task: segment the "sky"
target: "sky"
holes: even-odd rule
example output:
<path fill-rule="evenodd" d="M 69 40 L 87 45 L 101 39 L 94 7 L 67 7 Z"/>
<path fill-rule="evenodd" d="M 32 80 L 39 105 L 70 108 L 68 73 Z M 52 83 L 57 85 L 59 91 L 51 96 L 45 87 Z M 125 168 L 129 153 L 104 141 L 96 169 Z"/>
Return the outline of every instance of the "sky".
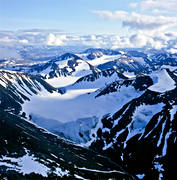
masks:
<path fill-rule="evenodd" d="M 114 49 L 119 48 L 145 48 L 166 49 L 171 52 L 177 53 L 177 0 L 0 0 L 0 46 L 8 45 L 7 46 L 15 47 L 18 45 L 36 45 L 59 46 L 81 46 L 103 48 L 110 48 Z M 5 49 L 0 49 L 0 51 L 4 53 Z"/>
<path fill-rule="evenodd" d="M 150 32 L 166 30 L 175 31 L 177 30 L 177 0 L 28 0 L 0 0 L 0 29 L 3 30 L 34 29 L 34 28 L 41 29 L 56 29 L 62 32 L 78 34 L 111 34 L 126 35 L 135 32 Z"/>

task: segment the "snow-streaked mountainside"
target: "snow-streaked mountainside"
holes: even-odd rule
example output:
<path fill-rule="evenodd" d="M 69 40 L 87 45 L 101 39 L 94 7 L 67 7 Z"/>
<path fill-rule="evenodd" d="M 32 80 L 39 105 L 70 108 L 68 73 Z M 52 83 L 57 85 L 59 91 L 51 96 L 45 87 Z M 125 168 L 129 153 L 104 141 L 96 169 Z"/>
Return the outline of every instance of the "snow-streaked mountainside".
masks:
<path fill-rule="evenodd" d="M 5 110 L 9 112 L 18 114 L 19 113 L 23 113 L 22 110 L 22 104 L 27 101 L 30 101 L 31 96 L 38 96 L 53 94 L 59 94 L 59 90 L 53 87 L 40 78 L 36 76 L 23 74 L 24 73 L 18 72 L 0 70 L 0 87 L 1 91 L 0 102 L 0 106 Z"/>
<path fill-rule="evenodd" d="M 96 132 L 96 137 L 90 147 L 114 159 L 117 158 L 116 162 L 121 162 L 133 173 L 139 174 L 144 176 L 148 179 L 158 179 L 161 177 L 168 179 L 176 175 L 175 169 L 171 163 L 175 163 L 174 158 L 176 155 L 176 129 L 177 111 L 176 107 L 177 103 L 177 90 L 176 85 L 177 79 L 176 75 L 168 70 L 162 70 L 153 74 L 152 77 L 156 77 L 156 82 L 151 86 L 140 96 L 129 101 L 117 111 L 113 114 L 109 114 L 101 119 L 99 127 Z M 101 95 L 103 95 L 108 92 L 117 90 L 117 85 L 115 84 L 107 87 Z M 162 80 L 162 77 L 165 81 L 165 84 Z"/>
<path fill-rule="evenodd" d="M 109 159 L 95 152 L 85 148 L 83 148 L 50 133 L 39 127 L 20 117 L 6 112 L 0 109 L 0 135 L 1 139 L 0 144 L 1 145 L 0 152 L 0 177 L 3 179 L 88 179 L 97 178 L 104 179 L 102 178 L 130 179 L 136 179 L 131 175 L 130 175 L 118 165 Z"/>
<path fill-rule="evenodd" d="M 8 128 L 11 123 L 15 125 L 10 127 L 22 143 L 19 147 L 23 149 L 21 154 L 21 149 L 13 151 L 18 154 L 18 158 L 12 155 L 8 156 L 6 149 L 0 157 L 0 167 L 5 176 L 8 169 L 15 170 L 16 175 L 24 176 L 33 172 L 44 177 L 58 176 L 90 179 L 93 174 L 98 175 L 102 178 L 108 179 L 113 177 L 130 178 L 136 177 L 146 179 L 158 179 L 162 177 L 166 179 L 176 176 L 176 172 L 172 164 L 176 156 L 176 140 L 177 98 L 177 58 L 175 54 L 161 52 L 150 50 L 146 51 L 142 50 L 137 51 L 125 49 L 120 51 L 107 49 L 97 49 L 91 48 L 81 52 L 75 53 L 66 53 L 57 57 L 51 57 L 51 59 L 31 65 L 26 65 L 0 66 L 6 70 L 0 70 L 0 109 L 3 115 L 2 118 L 8 122 Z M 101 169 L 95 165 L 91 165 L 91 159 L 82 154 L 85 149 L 89 154 L 93 151 L 97 152 L 111 159 L 110 163 L 113 168 L 107 169 L 108 165 L 103 164 Z M 82 167 L 74 162 L 75 156 L 78 156 L 77 151 L 73 155 L 69 155 L 71 162 L 66 157 L 71 152 L 75 145 L 67 140 L 80 144 L 77 149 L 82 149 L 81 158 L 86 159 L 82 162 Z M 57 150 L 52 146 L 51 154 L 61 152 L 65 146 L 67 150 L 66 156 L 60 153 L 53 159 L 50 154 L 50 149 L 45 150 L 46 143 L 51 144 L 55 142 L 59 144 L 57 138 L 65 144 L 63 148 L 60 144 Z M 133 176 L 129 177 L 112 166 L 115 163 L 120 165 Z M 2 147 L 9 141 L 15 146 L 17 139 L 14 144 L 6 132 L 2 131 L 8 141 L 2 141 Z M 40 143 L 42 147 L 38 149 L 35 145 L 41 138 L 45 138 L 49 141 Z M 26 160 L 31 164 L 31 168 L 25 166 Z M 44 156 L 50 156 L 45 164 Z M 18 127 L 22 130 L 22 134 L 18 131 Z M 89 165 L 84 165 L 85 161 L 88 161 Z M 18 168 L 12 164 L 19 164 Z M 52 175 L 50 168 L 54 169 Z M 63 158 L 65 164 L 61 164 Z M 31 147 L 27 146 L 30 141 Z M 51 166 L 51 161 L 55 164 Z"/>

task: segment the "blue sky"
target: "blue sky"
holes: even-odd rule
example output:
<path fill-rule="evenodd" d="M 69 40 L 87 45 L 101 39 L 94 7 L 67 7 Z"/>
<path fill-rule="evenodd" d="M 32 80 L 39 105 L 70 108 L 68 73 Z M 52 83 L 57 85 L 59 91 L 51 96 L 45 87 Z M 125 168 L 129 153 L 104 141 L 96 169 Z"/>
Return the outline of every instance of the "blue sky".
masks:
<path fill-rule="evenodd" d="M 175 23 L 177 15 L 175 5 L 177 6 L 176 0 L 169 0 L 167 3 L 167 0 L 133 0 L 0 0 L 0 29 L 6 30 L 29 29 L 37 28 L 42 29 L 57 29 L 67 33 L 84 34 L 127 34 L 133 31 L 148 31 L 152 29 L 156 29 L 160 30 L 165 29 L 172 28 L 176 31 L 176 25 Z M 164 18 L 160 18 L 161 15 Z M 165 1 L 167 4 L 166 6 Z"/>

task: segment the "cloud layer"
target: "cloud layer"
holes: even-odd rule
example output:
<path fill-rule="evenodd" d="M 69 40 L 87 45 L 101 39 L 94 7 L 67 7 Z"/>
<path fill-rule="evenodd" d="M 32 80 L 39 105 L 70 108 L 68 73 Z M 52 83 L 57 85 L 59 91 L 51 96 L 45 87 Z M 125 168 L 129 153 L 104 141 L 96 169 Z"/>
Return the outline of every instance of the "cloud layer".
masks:
<path fill-rule="evenodd" d="M 143 0 L 139 3 L 136 4 L 139 5 L 142 10 L 152 9 L 156 8 L 154 9 L 161 9 L 165 10 L 176 11 L 177 9 L 177 1 L 175 0 L 167 0 L 169 1 L 165 0 Z"/>
<path fill-rule="evenodd" d="M 172 52 L 177 52 L 177 33 L 164 33 L 162 32 L 149 34 L 142 32 L 135 33 L 131 35 L 127 36 L 111 35 L 93 35 L 95 34 L 88 35 L 84 35 L 80 36 L 78 35 L 66 34 L 53 31 L 49 31 L 45 32 L 40 30 L 31 32 L 25 31 L 25 33 L 20 31 L 14 32 L 9 32 L 11 31 L 6 32 L 0 31 L 0 47 L 8 47 L 12 48 L 15 47 L 19 47 L 28 45 L 37 46 L 67 46 L 84 47 L 107 48 L 117 49 L 120 48 L 144 48 L 165 49 Z M 3 48 L 1 48 L 0 51 L 3 51 Z"/>
<path fill-rule="evenodd" d="M 130 29 L 148 31 L 154 31 L 167 29 L 174 26 L 177 26 L 177 17 L 158 16 L 155 16 L 145 15 L 133 12 L 129 13 L 125 11 L 114 11 L 116 12 L 107 11 L 103 10 L 105 11 L 94 11 L 92 12 L 98 15 L 102 18 L 111 20 L 115 20 L 117 19 L 122 21 L 122 25 L 126 27 L 129 27 Z M 134 5 L 135 7 L 135 4 Z"/>

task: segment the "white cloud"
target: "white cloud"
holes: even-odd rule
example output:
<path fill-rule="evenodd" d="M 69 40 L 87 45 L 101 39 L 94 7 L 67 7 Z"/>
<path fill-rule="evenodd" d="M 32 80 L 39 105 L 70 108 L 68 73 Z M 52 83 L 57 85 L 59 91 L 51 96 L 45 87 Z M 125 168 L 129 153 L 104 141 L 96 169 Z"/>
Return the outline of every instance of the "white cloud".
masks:
<path fill-rule="evenodd" d="M 154 14 L 158 14 L 167 13 L 167 11 L 162 9 L 160 9 L 154 8 L 156 9 L 152 9 L 152 13 Z"/>
<path fill-rule="evenodd" d="M 61 46 L 65 44 L 64 41 L 67 41 L 67 39 L 66 35 L 56 35 L 52 33 L 50 33 L 47 38 L 46 44 L 48 45 Z"/>
<path fill-rule="evenodd" d="M 140 6 L 142 10 L 152 9 L 157 8 L 162 8 L 168 10 L 177 10 L 177 1 L 175 0 L 144 0 L 140 2 Z"/>
<path fill-rule="evenodd" d="M 141 10 L 141 12 L 147 12 L 157 14 L 167 14 L 176 13 L 177 7 L 177 0 L 142 0 L 138 2 L 133 2 L 129 3 L 129 6 L 133 8 L 138 8 L 136 9 Z"/>
<path fill-rule="evenodd" d="M 12 32 L 8 34 L 0 31 L 0 48 L 5 46 L 9 47 L 11 51 L 10 51 L 13 56 L 17 56 L 13 48 L 22 46 L 26 43 L 30 45 L 37 46 L 41 45 L 62 46 L 88 47 L 105 48 L 110 48 L 114 49 L 121 48 L 138 48 L 145 47 L 159 49 L 163 48 L 171 52 L 175 52 L 177 48 L 177 33 L 173 32 L 167 33 L 164 31 L 158 31 L 158 33 L 155 31 L 148 33 L 144 31 L 139 31 L 133 34 L 127 36 L 111 35 L 97 35 L 93 34 L 89 35 L 85 35 L 59 34 L 57 32 L 53 32 L 43 34 L 43 32 L 36 34 L 31 34 L 25 33 L 25 36 L 22 32 L 17 34 Z M 5 57 L 4 52 L 6 55 L 7 51 L 5 49 L 1 48 L 0 56 Z"/>
<path fill-rule="evenodd" d="M 54 44 L 56 38 L 54 34 L 50 33 L 47 38 L 47 45 L 51 45 Z"/>
<path fill-rule="evenodd" d="M 169 27 L 176 26 L 177 24 L 177 18 L 175 17 L 156 16 L 140 15 L 142 14 L 135 13 L 131 13 L 129 16 L 124 19 L 123 20 L 123 26 L 127 26 L 134 29 L 141 30 L 145 30 L 152 31 L 157 30 L 168 29 Z"/>
<path fill-rule="evenodd" d="M 24 39 L 20 40 L 19 39 L 19 43 L 28 44 L 29 43 L 28 40 Z"/>
<path fill-rule="evenodd" d="M 0 41 L 0 42 L 5 43 L 12 43 L 16 41 L 16 39 L 14 39 L 8 36 L 5 36 L 1 38 Z"/>
<path fill-rule="evenodd" d="M 20 43 L 24 44 L 28 44 L 29 43 L 27 39 L 19 39 L 16 37 L 15 36 L 13 37 L 6 35 L 5 36 L 0 38 L 0 44 L 5 44 L 3 45 L 8 44 L 14 45 L 17 44 L 22 44 Z"/>
<path fill-rule="evenodd" d="M 141 47 L 146 46 L 148 38 L 145 36 L 141 34 L 134 34 L 136 35 L 132 35 L 130 38 L 130 41 L 133 45 L 137 47 Z"/>
<path fill-rule="evenodd" d="M 168 52 L 173 54 L 177 53 L 177 48 L 175 49 L 176 48 L 172 48 L 168 50 Z"/>
<path fill-rule="evenodd" d="M 91 35 L 90 38 L 92 40 L 96 40 L 96 36 L 95 35 Z"/>
<path fill-rule="evenodd" d="M 126 26 L 132 29 L 139 30 L 154 31 L 160 30 L 167 29 L 174 26 L 177 26 L 177 17 L 156 16 L 144 15 L 134 12 L 130 13 L 129 13 L 125 11 L 117 11 L 113 12 L 109 11 L 95 11 L 93 12 L 97 14 L 101 17 L 105 19 L 110 19 L 114 20 L 117 19 L 122 20 L 122 25 L 125 26 Z"/>
<path fill-rule="evenodd" d="M 133 8 L 135 8 L 139 5 L 138 4 L 137 2 L 133 2 L 129 3 L 129 6 Z"/>
<path fill-rule="evenodd" d="M 110 20 L 119 19 L 123 19 L 127 17 L 128 13 L 125 11 L 117 11 L 113 12 L 109 11 L 102 10 L 104 11 L 99 10 L 101 11 L 94 11 L 92 12 L 100 16 L 101 18 L 106 19 L 112 19 Z"/>

